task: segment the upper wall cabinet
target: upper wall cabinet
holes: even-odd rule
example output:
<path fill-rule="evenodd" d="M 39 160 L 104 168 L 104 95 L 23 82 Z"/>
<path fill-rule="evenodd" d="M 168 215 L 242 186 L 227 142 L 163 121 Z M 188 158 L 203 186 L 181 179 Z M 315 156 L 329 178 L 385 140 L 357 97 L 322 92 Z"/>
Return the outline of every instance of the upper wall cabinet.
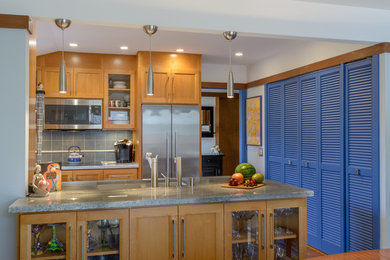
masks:
<path fill-rule="evenodd" d="M 140 96 L 143 103 L 170 104 L 200 104 L 200 85 L 201 55 L 179 54 L 174 57 L 166 53 L 152 53 L 152 64 L 154 72 L 154 95 L 150 96 L 146 94 L 147 78 L 147 74 L 149 63 L 149 53 L 139 52 L 138 54 L 139 70 L 139 87 L 141 91 Z"/>
<path fill-rule="evenodd" d="M 103 98 L 103 75 L 102 70 L 98 69 L 86 69 L 74 68 L 74 96 L 80 98 Z"/>

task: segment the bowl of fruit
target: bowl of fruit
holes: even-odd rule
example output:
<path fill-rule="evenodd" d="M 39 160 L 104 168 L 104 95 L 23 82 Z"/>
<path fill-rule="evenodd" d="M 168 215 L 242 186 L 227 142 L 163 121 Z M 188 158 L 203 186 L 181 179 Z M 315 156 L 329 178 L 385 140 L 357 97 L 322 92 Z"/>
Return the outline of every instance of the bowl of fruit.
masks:
<path fill-rule="evenodd" d="M 263 186 L 264 185 L 266 185 L 263 183 L 264 179 L 264 175 L 261 173 L 256 173 L 247 178 L 246 179 L 242 173 L 234 173 L 228 183 L 229 184 L 223 184 L 222 187 L 235 188 L 247 189 L 251 189 Z"/>

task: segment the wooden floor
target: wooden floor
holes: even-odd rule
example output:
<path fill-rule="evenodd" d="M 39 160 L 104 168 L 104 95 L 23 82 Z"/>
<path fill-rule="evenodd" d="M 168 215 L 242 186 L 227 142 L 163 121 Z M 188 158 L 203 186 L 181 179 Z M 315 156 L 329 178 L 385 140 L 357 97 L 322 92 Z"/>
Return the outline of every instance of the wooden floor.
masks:
<path fill-rule="evenodd" d="M 318 260 L 390 260 L 390 249 L 383 249 L 379 250 L 371 250 L 363 251 L 351 252 L 339 254 L 315 257 L 309 259 Z"/>
<path fill-rule="evenodd" d="M 307 258 L 312 258 L 316 257 L 325 256 L 326 254 L 316 249 L 309 246 L 307 246 Z"/>

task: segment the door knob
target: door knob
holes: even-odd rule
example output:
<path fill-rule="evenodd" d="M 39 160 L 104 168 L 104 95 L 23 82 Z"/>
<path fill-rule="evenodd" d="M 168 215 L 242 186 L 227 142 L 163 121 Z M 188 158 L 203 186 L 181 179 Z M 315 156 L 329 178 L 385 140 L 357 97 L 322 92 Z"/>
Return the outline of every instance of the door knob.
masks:
<path fill-rule="evenodd" d="M 355 169 L 355 175 L 360 175 L 360 169 Z"/>

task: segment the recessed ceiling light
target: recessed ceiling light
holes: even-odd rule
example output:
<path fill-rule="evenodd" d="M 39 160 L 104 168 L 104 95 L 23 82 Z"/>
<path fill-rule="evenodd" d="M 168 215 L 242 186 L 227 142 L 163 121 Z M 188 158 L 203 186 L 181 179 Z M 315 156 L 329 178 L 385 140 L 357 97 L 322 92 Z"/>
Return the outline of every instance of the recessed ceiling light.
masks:
<path fill-rule="evenodd" d="M 170 54 L 171 57 L 176 57 L 178 55 L 176 54 Z"/>
<path fill-rule="evenodd" d="M 176 49 L 176 52 L 184 52 L 184 49 L 180 48 Z"/>
<path fill-rule="evenodd" d="M 243 54 L 242 52 L 236 52 L 235 55 L 236 56 L 240 57 L 244 55 Z"/>
<path fill-rule="evenodd" d="M 121 46 L 120 49 L 123 50 L 128 50 L 128 47 L 126 46 Z"/>
<path fill-rule="evenodd" d="M 78 47 L 78 44 L 76 43 L 69 43 L 69 46 L 72 47 Z"/>

